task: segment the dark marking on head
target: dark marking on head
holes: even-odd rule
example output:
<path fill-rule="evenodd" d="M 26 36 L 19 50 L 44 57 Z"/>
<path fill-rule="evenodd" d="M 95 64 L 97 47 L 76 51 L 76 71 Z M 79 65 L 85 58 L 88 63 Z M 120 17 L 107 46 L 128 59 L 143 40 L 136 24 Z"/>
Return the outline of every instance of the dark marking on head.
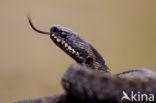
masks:
<path fill-rule="evenodd" d="M 92 64 L 93 62 L 93 58 L 91 57 L 87 57 L 85 63 L 86 64 Z"/>

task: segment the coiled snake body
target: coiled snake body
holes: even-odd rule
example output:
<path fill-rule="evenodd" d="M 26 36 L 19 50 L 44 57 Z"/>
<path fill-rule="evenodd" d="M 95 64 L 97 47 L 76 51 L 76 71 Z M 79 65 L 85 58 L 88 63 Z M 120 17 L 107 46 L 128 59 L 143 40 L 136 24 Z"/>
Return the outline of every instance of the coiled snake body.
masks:
<path fill-rule="evenodd" d="M 51 27 L 50 32 L 46 32 L 36 29 L 32 23 L 30 18 L 28 17 L 31 27 L 36 31 L 43 34 L 48 34 L 54 43 L 70 56 L 77 62 L 77 64 L 73 64 L 69 67 L 65 73 L 62 78 L 62 85 L 65 90 L 65 92 L 61 94 L 54 96 L 46 97 L 32 100 L 28 100 L 17 103 L 114 103 L 127 102 L 131 101 L 124 98 L 122 98 L 125 93 L 129 96 L 131 95 L 131 92 L 135 93 L 140 96 L 140 97 L 137 96 L 134 101 L 138 100 L 139 98 L 140 102 L 151 101 L 149 100 L 145 100 L 148 98 L 141 98 L 141 93 L 142 94 L 147 94 L 147 96 L 156 96 L 156 74 L 153 72 L 149 70 L 145 69 L 141 69 L 133 70 L 114 75 L 112 74 L 111 74 L 110 70 L 105 63 L 105 62 L 101 56 L 92 45 L 86 42 L 76 33 L 68 29 L 61 26 L 55 25 Z M 152 97 L 150 97 L 151 100 L 156 99 Z"/>

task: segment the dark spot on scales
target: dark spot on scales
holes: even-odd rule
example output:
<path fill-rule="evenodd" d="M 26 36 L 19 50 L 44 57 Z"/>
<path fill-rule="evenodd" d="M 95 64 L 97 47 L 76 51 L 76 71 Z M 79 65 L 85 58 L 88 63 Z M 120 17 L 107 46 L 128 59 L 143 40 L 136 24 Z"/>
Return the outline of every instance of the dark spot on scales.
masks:
<path fill-rule="evenodd" d="M 93 62 L 93 58 L 92 57 L 88 57 L 85 62 L 85 64 L 92 64 Z"/>

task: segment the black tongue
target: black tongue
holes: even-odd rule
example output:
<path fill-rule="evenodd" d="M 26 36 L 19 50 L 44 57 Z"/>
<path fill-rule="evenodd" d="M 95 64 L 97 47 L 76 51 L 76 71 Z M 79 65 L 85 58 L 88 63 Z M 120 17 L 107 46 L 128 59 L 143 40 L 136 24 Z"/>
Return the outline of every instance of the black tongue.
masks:
<path fill-rule="evenodd" d="M 27 16 L 29 23 L 32 29 L 36 31 L 37 32 L 44 34 L 50 35 L 50 32 L 47 32 L 39 30 L 36 28 L 35 27 L 32 22 L 30 17 L 28 16 Z"/>

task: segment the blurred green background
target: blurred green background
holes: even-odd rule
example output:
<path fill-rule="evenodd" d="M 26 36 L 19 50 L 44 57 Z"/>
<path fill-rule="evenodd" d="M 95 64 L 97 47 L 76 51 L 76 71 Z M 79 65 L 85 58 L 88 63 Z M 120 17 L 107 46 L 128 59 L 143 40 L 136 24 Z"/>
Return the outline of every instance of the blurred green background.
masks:
<path fill-rule="evenodd" d="M 147 68 L 156 72 L 156 10 L 156 0 L 63 0 L 0 0 L 0 72 L 0 99 L 1 103 L 10 103 L 16 101 L 46 96 L 61 93 L 63 90 L 60 83 L 61 78 L 63 74 L 70 64 L 75 63 L 75 62 L 63 52 L 50 40 L 49 36 L 39 34 L 33 31 L 30 27 L 27 20 L 27 14 L 30 13 L 32 20 L 36 27 L 42 30 L 49 31 L 51 25 L 56 24 L 64 26 L 71 29 L 76 32 L 80 34 L 84 39 L 92 44 L 101 54 L 105 59 L 107 64 L 111 69 L 114 74 L 124 71 L 132 69 L 141 68 Z"/>

